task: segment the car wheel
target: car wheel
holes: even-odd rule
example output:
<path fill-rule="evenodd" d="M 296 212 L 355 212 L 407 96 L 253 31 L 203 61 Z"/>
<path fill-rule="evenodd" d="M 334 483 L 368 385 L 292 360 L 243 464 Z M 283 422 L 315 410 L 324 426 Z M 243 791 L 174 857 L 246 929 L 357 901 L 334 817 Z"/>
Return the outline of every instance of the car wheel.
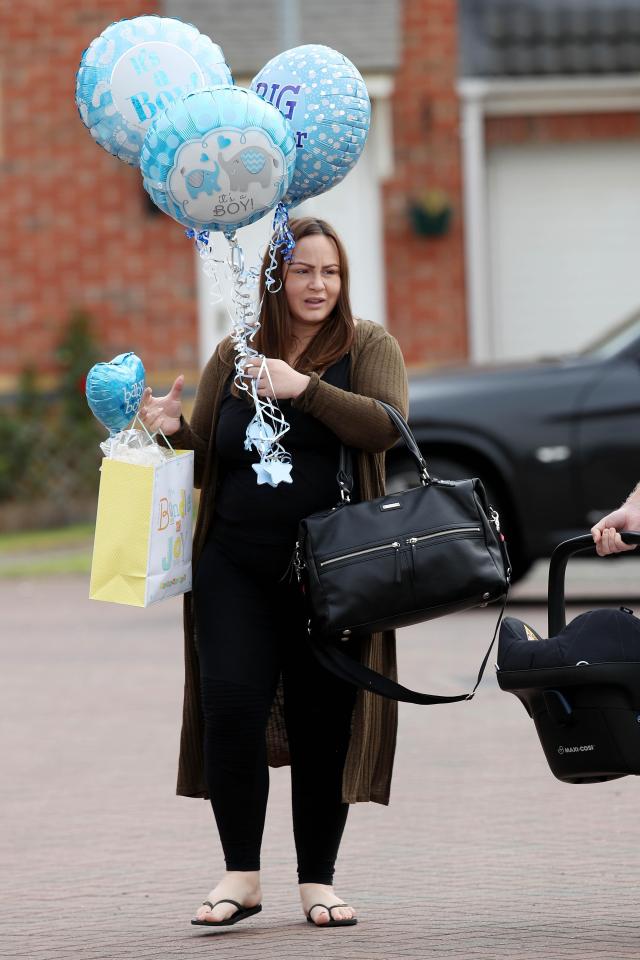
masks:
<path fill-rule="evenodd" d="M 508 505 L 501 496 L 492 477 L 483 475 L 477 468 L 444 456 L 425 456 L 430 475 L 444 480 L 459 480 L 479 475 L 484 485 L 489 503 L 493 506 L 500 516 L 502 530 L 505 534 L 512 570 L 512 584 L 524 577 L 533 563 L 524 554 L 517 534 L 513 531 L 510 519 Z M 405 457 L 390 461 L 387 467 L 386 493 L 396 493 L 417 485 L 419 481 L 417 470 L 413 459 Z"/>

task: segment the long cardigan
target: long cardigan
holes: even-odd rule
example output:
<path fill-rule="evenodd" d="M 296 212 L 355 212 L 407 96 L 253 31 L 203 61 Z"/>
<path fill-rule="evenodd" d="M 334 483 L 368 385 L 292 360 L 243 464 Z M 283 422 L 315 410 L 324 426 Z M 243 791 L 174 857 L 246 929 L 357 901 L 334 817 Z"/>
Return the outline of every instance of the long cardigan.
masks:
<path fill-rule="evenodd" d="M 314 372 L 305 390 L 292 402 L 295 407 L 319 419 L 345 444 L 358 449 L 359 486 L 362 499 L 375 498 L 384 494 L 384 453 L 397 439 L 397 432 L 376 398 L 388 402 L 407 415 L 407 381 L 403 358 L 396 340 L 377 324 L 359 320 L 351 353 L 351 391 L 346 391 L 325 382 Z M 359 690 L 354 709 L 350 741 L 343 775 L 342 802 L 373 801 L 388 804 L 397 730 L 397 703 Z M 231 338 L 223 340 L 206 366 L 199 383 L 190 424 L 183 420 L 179 431 L 171 437 L 174 447 L 195 450 L 195 486 L 202 488 L 193 546 L 193 562 L 196 566 L 213 519 L 216 479 L 215 435 L 223 389 L 234 368 L 234 352 Z M 203 772 L 203 720 L 200 701 L 200 682 L 192 594 L 184 597 L 185 682 L 177 793 L 184 796 L 208 797 Z M 396 680 L 395 634 L 391 631 L 373 635 L 362 643 L 361 660 L 366 665 Z M 278 688 L 266 732 L 269 765 L 278 766 L 290 763 L 282 706 L 282 688 Z"/>

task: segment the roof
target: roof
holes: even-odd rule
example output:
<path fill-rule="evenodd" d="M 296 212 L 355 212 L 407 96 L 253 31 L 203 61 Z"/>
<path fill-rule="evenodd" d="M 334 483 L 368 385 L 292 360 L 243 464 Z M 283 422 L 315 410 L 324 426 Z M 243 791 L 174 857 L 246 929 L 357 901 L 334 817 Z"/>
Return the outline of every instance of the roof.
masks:
<path fill-rule="evenodd" d="M 640 0 L 523 0 L 459 0 L 460 32 L 460 72 L 467 76 L 521 76 L 619 74 L 640 72 Z"/>
<path fill-rule="evenodd" d="M 162 14 L 190 22 L 221 46 L 234 77 L 253 76 L 268 60 L 287 49 L 303 44 L 324 44 L 347 56 L 361 72 L 388 72 L 394 70 L 399 62 L 400 44 L 399 0 L 349 0 L 348 5 L 341 0 L 324 0 L 320 4 L 314 0 L 163 0 Z"/>

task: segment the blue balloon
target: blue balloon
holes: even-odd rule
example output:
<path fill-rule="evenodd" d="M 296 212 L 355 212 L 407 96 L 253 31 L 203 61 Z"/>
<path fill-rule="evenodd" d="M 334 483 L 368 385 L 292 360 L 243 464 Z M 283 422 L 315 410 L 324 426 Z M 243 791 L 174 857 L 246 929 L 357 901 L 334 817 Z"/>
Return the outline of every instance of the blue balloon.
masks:
<path fill-rule="evenodd" d="M 84 50 L 76 80 L 76 102 L 81 118 L 98 144 L 110 153 L 137 167 L 145 133 L 151 122 L 170 104 L 188 92 L 214 84 L 231 84 L 233 80 L 221 49 L 194 26 L 175 19 L 150 15 L 113 23 Z"/>
<path fill-rule="evenodd" d="M 132 351 L 117 356 L 108 363 L 104 362 L 95 364 L 88 373 L 86 381 L 86 396 L 89 407 L 97 419 L 112 433 L 122 430 L 129 425 L 137 413 L 145 387 L 145 371 L 141 360 Z"/>
<path fill-rule="evenodd" d="M 293 205 L 320 194 L 339 183 L 353 167 L 364 148 L 370 124 L 371 106 L 365 83 L 355 66 L 344 56 L 331 48 L 320 45 L 303 45 L 280 54 L 268 62 L 252 80 L 251 89 L 278 109 L 291 123 L 295 134 L 297 158 L 293 178 L 284 202 Z"/>
<path fill-rule="evenodd" d="M 149 128 L 142 149 L 140 164 L 145 189 L 160 209 L 183 225 L 197 232 L 211 230 L 225 231 L 227 234 L 262 217 L 282 199 L 289 185 L 296 160 L 295 140 L 290 126 L 277 109 L 264 101 L 253 92 L 234 86 L 216 86 L 189 94 L 170 106 Z"/>

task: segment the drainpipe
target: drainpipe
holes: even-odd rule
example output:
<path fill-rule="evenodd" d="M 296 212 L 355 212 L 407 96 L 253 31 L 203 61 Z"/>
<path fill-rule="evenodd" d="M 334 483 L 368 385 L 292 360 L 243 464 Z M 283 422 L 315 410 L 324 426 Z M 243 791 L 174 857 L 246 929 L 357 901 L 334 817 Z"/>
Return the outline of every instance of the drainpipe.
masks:
<path fill-rule="evenodd" d="M 462 103 L 462 129 L 463 188 L 465 219 L 465 263 L 470 359 L 474 362 L 486 361 L 494 357 L 495 347 L 489 310 L 490 300 L 490 287 L 487 220 L 487 191 L 484 128 L 484 99 L 486 92 L 486 85 L 483 81 L 466 79 L 459 82 L 458 89 Z"/>

